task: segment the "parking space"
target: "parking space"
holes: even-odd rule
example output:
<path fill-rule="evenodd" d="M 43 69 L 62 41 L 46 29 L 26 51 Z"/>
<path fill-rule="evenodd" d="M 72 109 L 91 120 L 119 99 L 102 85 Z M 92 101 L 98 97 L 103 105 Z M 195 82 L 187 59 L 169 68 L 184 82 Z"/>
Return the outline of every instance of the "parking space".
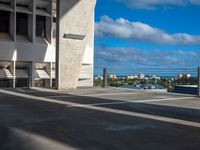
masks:
<path fill-rule="evenodd" d="M 58 149 L 80 150 L 84 149 L 91 150 L 111 149 L 115 150 L 130 149 L 144 150 L 148 149 L 153 150 L 157 149 L 162 150 L 189 150 L 198 150 L 200 146 L 200 99 L 191 95 L 186 95 L 148 91 L 111 88 L 92 88 L 58 92 L 54 90 L 40 89 L 0 89 L 0 150 L 19 150 L 23 149 L 34 150 L 43 150 L 47 149 L 51 150 Z"/>

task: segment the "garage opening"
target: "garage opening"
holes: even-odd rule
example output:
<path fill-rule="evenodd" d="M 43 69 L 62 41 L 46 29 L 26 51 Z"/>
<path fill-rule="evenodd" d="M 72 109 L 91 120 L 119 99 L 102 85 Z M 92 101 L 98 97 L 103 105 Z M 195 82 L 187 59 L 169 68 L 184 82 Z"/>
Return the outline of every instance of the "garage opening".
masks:
<path fill-rule="evenodd" d="M 16 70 L 16 87 L 28 87 L 28 68 L 24 67 L 17 67 Z"/>

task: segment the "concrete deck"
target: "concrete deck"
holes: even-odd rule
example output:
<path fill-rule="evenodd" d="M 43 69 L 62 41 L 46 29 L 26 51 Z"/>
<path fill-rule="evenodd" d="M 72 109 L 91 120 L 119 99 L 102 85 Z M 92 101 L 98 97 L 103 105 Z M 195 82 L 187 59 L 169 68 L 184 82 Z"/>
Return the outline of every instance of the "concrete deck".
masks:
<path fill-rule="evenodd" d="M 187 95 L 147 91 L 132 90 L 128 89 L 106 88 L 83 88 L 77 90 L 56 92 L 58 91 L 43 89 L 0 89 L 0 150 L 65 150 L 134 150 L 199 150 L 200 144 L 200 98 L 191 95 Z"/>

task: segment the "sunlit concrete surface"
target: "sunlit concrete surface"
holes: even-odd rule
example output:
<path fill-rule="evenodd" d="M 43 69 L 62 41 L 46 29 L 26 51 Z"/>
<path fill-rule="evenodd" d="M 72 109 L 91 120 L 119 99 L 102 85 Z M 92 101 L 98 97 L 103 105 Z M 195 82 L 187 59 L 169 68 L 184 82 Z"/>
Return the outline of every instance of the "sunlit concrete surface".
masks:
<path fill-rule="evenodd" d="M 157 149 L 162 150 L 198 150 L 200 146 L 200 99 L 192 95 L 185 95 L 160 92 L 136 90 L 112 88 L 84 88 L 68 91 L 59 91 L 48 89 L 35 88 L 33 89 L 19 89 L 0 89 L 0 150 L 52 150 L 57 149 L 78 150 L 111 149 L 115 150 L 130 149 L 144 150 L 148 149 L 153 150 Z"/>

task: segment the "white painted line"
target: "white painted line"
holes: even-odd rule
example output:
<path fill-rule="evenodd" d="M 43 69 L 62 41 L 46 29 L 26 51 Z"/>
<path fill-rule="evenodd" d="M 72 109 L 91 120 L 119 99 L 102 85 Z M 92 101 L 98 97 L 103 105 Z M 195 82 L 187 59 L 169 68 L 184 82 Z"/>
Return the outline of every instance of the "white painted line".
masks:
<path fill-rule="evenodd" d="M 166 98 L 158 99 L 154 99 L 146 100 L 148 99 L 142 100 L 120 100 L 117 102 L 109 102 L 101 103 L 89 104 L 87 105 L 96 106 L 111 105 L 125 104 L 132 103 L 143 103 L 156 102 L 169 101 L 182 100 L 194 98 L 195 97 L 180 97 L 178 98 Z M 59 98 L 70 97 L 74 97 L 76 96 L 65 95 L 62 95 L 58 96 L 49 96 L 46 98 Z M 86 104 L 78 104 L 79 107 L 84 105 Z M 72 107 L 74 106 L 69 106 Z M 125 92 L 124 94 L 126 94 Z"/>
<path fill-rule="evenodd" d="M 69 107 L 78 107 L 91 106 L 101 106 L 112 105 L 123 104 L 127 104 L 132 102 L 124 102 L 120 101 L 122 102 L 109 102 L 101 103 L 87 104 L 76 104 L 76 106 L 71 106 L 73 105 L 70 106 L 66 106 Z"/>
<path fill-rule="evenodd" d="M 47 96 L 47 98 L 59 98 L 72 97 L 76 97 L 76 95 L 54 95 L 52 96 Z M 77 96 L 78 96 L 78 95 L 77 94 Z"/>
<path fill-rule="evenodd" d="M 85 105 L 96 106 L 101 106 L 112 105 L 125 104 L 138 103 L 142 103 L 157 102 L 168 101 L 181 100 L 188 99 L 188 97 L 185 97 L 183 98 L 174 98 L 160 99 L 143 100 L 138 100 L 132 101 L 128 100 L 124 100 L 117 102 L 109 102 L 101 103 L 87 104 L 79 104 L 78 106 L 80 107 Z M 190 98 L 195 98 L 193 97 L 189 97 Z M 69 106 L 72 107 L 74 106 Z"/>
<path fill-rule="evenodd" d="M 180 97 L 178 98 L 168 98 L 158 99 L 144 100 L 139 100 L 135 102 L 143 103 L 144 101 L 144 103 L 151 102 L 155 102 L 168 101 L 180 100 L 191 99 L 196 97 Z"/>
<path fill-rule="evenodd" d="M 134 117 L 138 117 L 141 118 L 154 120 L 159 121 L 176 124 L 188 126 L 199 128 L 200 128 L 200 123 L 196 122 L 188 121 L 180 119 L 171 118 L 167 117 L 163 117 L 155 115 L 151 115 L 142 113 L 139 113 L 127 111 L 116 109 L 107 108 L 95 106 L 87 105 L 81 105 L 80 107 L 80 104 L 70 102 L 55 100 L 56 99 L 51 99 L 43 97 L 39 97 L 25 94 L 24 93 L 20 93 L 9 91 L 5 91 L 7 90 L 0 89 L 0 92 L 6 94 L 14 96 L 18 96 L 19 97 L 30 99 L 30 100 L 43 101 L 51 103 L 61 104 L 66 105 L 70 105 L 76 107 L 93 110 L 98 111 L 106 112 L 111 113 L 123 115 Z"/>
<path fill-rule="evenodd" d="M 83 94 L 78 95 L 80 94 L 74 95 L 60 95 L 46 96 L 49 98 L 59 98 L 70 97 L 74 97 L 79 96 L 86 97 L 101 96 L 106 96 L 121 95 L 130 95 L 139 94 L 137 93 L 102 93 L 100 94 L 85 94 L 81 95 Z"/>
<path fill-rule="evenodd" d="M 120 95 L 130 95 L 139 94 L 137 93 L 133 93 L 127 92 L 129 93 L 105 93 L 97 94 L 93 94 L 79 95 L 80 96 L 89 96 L 87 97 L 94 96 L 107 96 Z"/>

